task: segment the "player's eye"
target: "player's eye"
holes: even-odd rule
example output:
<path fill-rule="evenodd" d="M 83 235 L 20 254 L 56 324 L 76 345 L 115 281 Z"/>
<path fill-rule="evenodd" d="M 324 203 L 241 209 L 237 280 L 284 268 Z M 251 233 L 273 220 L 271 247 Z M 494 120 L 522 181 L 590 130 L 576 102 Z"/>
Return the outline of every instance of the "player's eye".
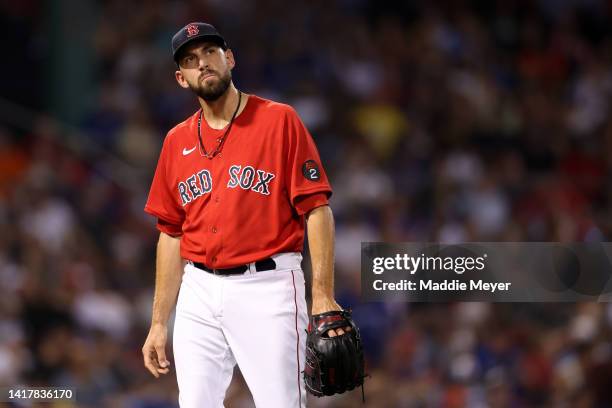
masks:
<path fill-rule="evenodd" d="M 187 55 L 182 59 L 181 64 L 184 67 L 193 67 L 196 63 L 196 57 L 192 54 L 188 55 Z"/>

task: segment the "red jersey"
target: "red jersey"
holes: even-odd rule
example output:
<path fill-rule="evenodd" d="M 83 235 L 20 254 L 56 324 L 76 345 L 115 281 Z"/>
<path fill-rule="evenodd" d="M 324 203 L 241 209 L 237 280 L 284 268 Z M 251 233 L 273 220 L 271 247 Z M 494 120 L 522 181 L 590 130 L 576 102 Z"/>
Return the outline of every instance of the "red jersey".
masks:
<path fill-rule="evenodd" d="M 181 256 L 186 259 L 203 263 L 212 268 L 227 268 L 264 259 L 279 252 L 302 252 L 304 236 L 304 214 L 316 207 L 326 205 L 332 191 L 313 140 L 293 108 L 289 106 L 251 95 L 241 113 L 236 117 L 220 153 L 211 159 L 205 158 L 199 146 L 197 131 L 199 111 L 172 129 L 165 138 L 145 208 L 146 212 L 158 218 L 157 229 L 173 236 L 181 236 Z M 207 152 L 212 152 L 226 129 L 213 130 L 202 116 L 201 125 L 202 141 Z"/>

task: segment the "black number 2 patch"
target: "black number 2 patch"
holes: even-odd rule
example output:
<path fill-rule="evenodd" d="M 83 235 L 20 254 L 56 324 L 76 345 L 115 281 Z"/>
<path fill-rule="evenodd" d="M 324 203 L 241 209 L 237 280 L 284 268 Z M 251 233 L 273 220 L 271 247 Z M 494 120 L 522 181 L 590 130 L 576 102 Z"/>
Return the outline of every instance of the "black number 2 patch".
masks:
<path fill-rule="evenodd" d="M 320 181 L 320 173 L 318 165 L 314 160 L 309 160 L 305 161 L 302 167 L 302 172 L 305 178 L 312 181 Z"/>

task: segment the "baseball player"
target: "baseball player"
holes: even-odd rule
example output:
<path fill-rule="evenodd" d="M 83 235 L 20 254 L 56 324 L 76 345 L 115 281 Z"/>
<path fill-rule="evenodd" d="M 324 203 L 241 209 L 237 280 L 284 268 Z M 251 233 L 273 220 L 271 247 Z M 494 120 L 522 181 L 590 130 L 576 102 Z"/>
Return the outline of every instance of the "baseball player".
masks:
<path fill-rule="evenodd" d="M 178 85 L 196 94 L 200 107 L 194 114 L 173 128 L 165 138 L 145 208 L 146 212 L 156 217 L 160 235 L 157 249 L 156 278 L 151 327 L 143 348 L 144 365 L 156 377 L 169 372 L 170 364 L 166 356 L 167 322 L 176 302 L 176 314 L 173 335 L 174 355 L 181 407 L 221 407 L 235 364 L 239 366 L 257 407 L 274 408 L 304 407 L 306 403 L 303 376 L 307 315 L 304 278 L 301 265 L 305 226 L 308 231 L 312 270 L 312 314 L 341 309 L 333 296 L 334 222 L 327 200 L 332 192 L 313 140 L 296 113 L 290 106 L 243 93 L 233 85 L 231 72 L 235 65 L 234 57 L 226 42 L 212 25 L 197 22 L 186 25 L 173 36 L 172 45 Z M 343 328 L 328 331 L 329 336 L 343 335 Z"/>

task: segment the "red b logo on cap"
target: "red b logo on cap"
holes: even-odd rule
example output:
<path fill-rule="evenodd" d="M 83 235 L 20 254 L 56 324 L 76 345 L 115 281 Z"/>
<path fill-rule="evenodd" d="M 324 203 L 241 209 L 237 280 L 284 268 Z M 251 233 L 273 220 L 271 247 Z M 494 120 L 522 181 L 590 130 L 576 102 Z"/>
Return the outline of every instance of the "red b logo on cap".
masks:
<path fill-rule="evenodd" d="M 187 37 L 191 37 L 198 34 L 199 33 L 199 29 L 196 25 L 192 24 L 191 24 L 186 27 L 187 35 Z"/>

